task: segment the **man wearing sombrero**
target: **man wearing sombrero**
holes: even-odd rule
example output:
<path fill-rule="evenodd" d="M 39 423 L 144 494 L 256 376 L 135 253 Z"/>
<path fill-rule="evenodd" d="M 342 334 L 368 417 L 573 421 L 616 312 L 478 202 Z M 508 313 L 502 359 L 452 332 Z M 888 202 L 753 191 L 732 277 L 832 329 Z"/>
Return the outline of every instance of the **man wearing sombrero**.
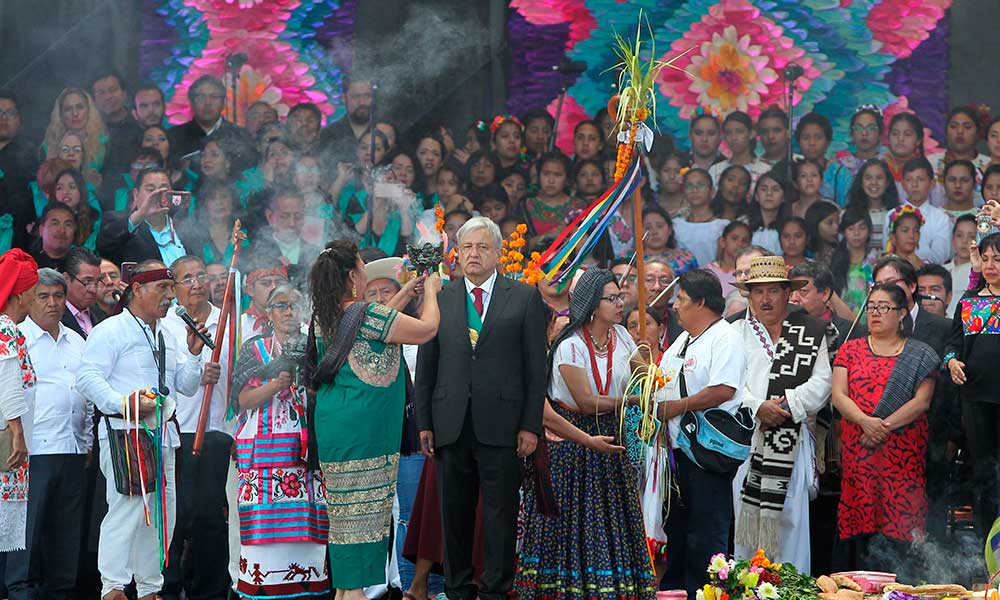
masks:
<path fill-rule="evenodd" d="M 815 447 L 810 430 L 814 425 L 816 413 L 828 402 L 831 392 L 831 370 L 825 338 L 826 325 L 803 311 L 789 312 L 789 298 L 792 291 L 802 286 L 805 282 L 788 280 L 785 260 L 779 256 L 765 256 L 752 259 L 747 281 L 733 284 L 747 292 L 751 310 L 749 317 L 734 324 L 742 337 L 747 358 L 745 383 L 742 391 L 743 405 L 753 411 L 756 425 L 749 459 L 739 469 L 733 483 L 736 521 L 735 540 L 737 557 L 748 558 L 760 547 L 777 562 L 790 562 L 806 573 L 810 568 L 809 501 L 813 492 Z"/>

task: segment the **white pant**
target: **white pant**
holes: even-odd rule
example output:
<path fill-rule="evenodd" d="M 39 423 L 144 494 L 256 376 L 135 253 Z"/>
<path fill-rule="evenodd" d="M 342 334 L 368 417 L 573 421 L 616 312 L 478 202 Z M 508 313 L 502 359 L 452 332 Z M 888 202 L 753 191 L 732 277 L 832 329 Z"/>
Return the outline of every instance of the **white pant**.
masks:
<path fill-rule="evenodd" d="M 229 553 L 229 572 L 232 584 L 232 588 L 235 592 L 239 577 L 239 564 L 241 552 L 240 525 L 238 507 L 238 497 L 240 482 L 235 460 L 230 459 L 226 485 L 226 492 L 228 504 L 228 531 Z"/>
<path fill-rule="evenodd" d="M 100 468 L 107 482 L 106 492 L 108 511 L 101 525 L 98 555 L 98 566 L 102 579 L 102 597 L 115 590 L 122 591 L 134 577 L 139 598 L 158 592 L 162 588 L 163 578 L 160 568 L 160 543 L 154 514 L 150 514 L 151 524 L 146 526 L 142 497 L 119 494 L 115 487 L 110 447 L 107 440 L 102 440 L 100 447 Z M 167 547 L 172 536 L 176 514 L 175 448 L 164 448 L 162 452 L 166 482 Z M 156 503 L 152 493 L 145 496 L 151 511 Z"/>
<path fill-rule="evenodd" d="M 774 563 L 792 563 L 801 573 L 811 573 L 811 545 L 809 523 L 810 487 L 813 483 L 815 446 L 806 424 L 801 424 L 799 432 L 800 436 L 781 519 L 780 549 L 763 549 Z M 737 523 L 742 509 L 741 496 L 742 488 L 749 470 L 749 458 L 738 470 L 733 482 L 734 506 L 734 515 Z M 751 558 L 757 548 L 752 548 L 736 543 L 735 556 L 738 560 Z M 759 430 L 754 436 L 760 435 Z"/>

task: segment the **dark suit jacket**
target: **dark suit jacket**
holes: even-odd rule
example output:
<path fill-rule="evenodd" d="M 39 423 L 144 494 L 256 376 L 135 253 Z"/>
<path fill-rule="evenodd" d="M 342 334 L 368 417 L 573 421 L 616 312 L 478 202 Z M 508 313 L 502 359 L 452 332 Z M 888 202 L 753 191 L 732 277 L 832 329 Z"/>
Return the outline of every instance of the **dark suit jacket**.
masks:
<path fill-rule="evenodd" d="M 67 305 L 61 319 L 62 324 L 79 334 L 82 338 L 86 339 L 87 337 Z M 90 308 L 90 314 L 93 326 L 95 326 L 106 318 L 107 316 L 102 310 L 95 305 Z"/>
<path fill-rule="evenodd" d="M 120 265 L 123 261 L 141 262 L 145 260 L 162 260 L 159 247 L 149 231 L 149 225 L 145 222 L 140 223 L 134 231 L 130 232 L 128 226 L 128 218 L 131 213 L 127 211 L 104 213 L 104 222 L 97 239 L 97 249 L 100 256 Z M 183 246 L 184 242 L 183 236 L 179 233 L 175 220 L 175 231 Z"/>
<path fill-rule="evenodd" d="M 415 381 L 416 393 L 416 417 L 418 430 L 433 430 L 437 448 L 456 443 L 461 433 L 467 413 L 471 413 L 472 423 L 478 442 L 487 446 L 516 447 L 518 431 L 525 430 L 542 436 L 542 419 L 546 389 L 546 313 L 544 303 L 536 288 L 498 275 L 494 287 L 476 349 L 472 350 L 467 325 L 467 294 L 464 279 L 456 279 L 443 289 L 438 298 L 442 317 L 437 336 L 419 348 Z"/>

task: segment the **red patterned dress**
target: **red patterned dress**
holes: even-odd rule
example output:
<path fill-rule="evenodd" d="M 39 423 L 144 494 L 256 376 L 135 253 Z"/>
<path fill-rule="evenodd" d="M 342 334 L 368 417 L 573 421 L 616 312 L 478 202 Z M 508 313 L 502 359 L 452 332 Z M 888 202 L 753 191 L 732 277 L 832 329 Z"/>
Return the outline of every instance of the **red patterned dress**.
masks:
<path fill-rule="evenodd" d="M 846 540 L 878 532 L 889 538 L 904 541 L 923 540 L 927 509 L 925 490 L 925 463 L 929 432 L 927 416 L 922 415 L 900 431 L 892 431 L 884 443 L 874 448 L 868 448 L 861 444 L 862 428 L 845 420 L 841 421 L 842 467 L 842 490 L 838 513 L 839 539 Z M 838 351 L 833 367 L 846 368 L 848 373 L 848 395 L 866 415 L 872 415 L 882 397 L 885 386 L 898 358 L 878 356 L 871 349 L 866 337 L 847 341 Z"/>

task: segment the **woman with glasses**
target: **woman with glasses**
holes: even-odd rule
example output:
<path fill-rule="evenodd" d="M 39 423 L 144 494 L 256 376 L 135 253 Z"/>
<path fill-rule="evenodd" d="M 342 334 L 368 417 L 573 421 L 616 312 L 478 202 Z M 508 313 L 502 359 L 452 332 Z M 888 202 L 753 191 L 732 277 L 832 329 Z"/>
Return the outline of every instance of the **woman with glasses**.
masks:
<path fill-rule="evenodd" d="M 523 600 L 548 597 L 560 591 L 581 590 L 576 595 L 608 600 L 626 597 L 651 600 L 656 594 L 656 586 L 650 564 L 637 489 L 637 472 L 623 454 L 604 454 L 575 443 L 563 441 L 549 444 L 550 473 L 558 514 L 541 514 L 533 486 L 526 490 L 527 523 L 514 587 Z M 627 384 L 631 376 L 630 358 L 637 345 L 622 324 L 623 304 L 615 275 L 605 269 L 590 269 L 578 281 L 570 303 L 570 321 L 553 343 L 548 358 L 548 394 L 554 411 L 590 435 L 608 435 L 617 430 Z"/>
<path fill-rule="evenodd" d="M 238 496 L 241 566 L 237 590 L 241 597 L 278 598 L 327 595 L 330 583 L 325 566 L 328 521 L 321 473 L 308 468 L 306 461 L 307 444 L 306 399 L 305 389 L 299 382 L 296 366 L 306 343 L 301 331 L 302 294 L 291 286 L 283 285 L 273 289 L 268 298 L 267 314 L 269 326 L 263 335 L 254 337 L 244 342 L 233 378 L 231 405 L 236 412 L 242 412 L 236 434 L 237 466 L 240 480 Z"/>
<path fill-rule="evenodd" d="M 996 362 L 1000 328 L 1000 320 L 997 316 L 1000 311 L 1000 234 L 994 233 L 983 239 L 978 246 L 981 262 L 981 288 L 966 292 L 955 309 L 951 334 L 945 353 L 944 362 L 951 380 L 958 387 L 968 449 L 975 473 L 974 522 L 977 534 L 983 537 L 987 535 L 997 513 L 998 500 L 996 467 L 998 450 L 998 435 L 996 425 L 1000 410 L 997 391 L 1000 387 Z"/>
<path fill-rule="evenodd" d="M 851 570 L 859 567 L 898 573 L 910 563 L 906 558 L 914 543 L 924 540 L 927 508 L 925 471 L 929 431 L 927 415 L 938 365 L 938 357 L 928 345 L 905 336 L 902 325 L 908 310 L 905 292 L 895 282 L 874 285 L 866 306 L 869 336 L 847 341 L 839 350 L 834 361 L 832 400 L 841 415 L 842 492 L 838 509 L 838 550 L 835 554 L 834 570 Z"/>

